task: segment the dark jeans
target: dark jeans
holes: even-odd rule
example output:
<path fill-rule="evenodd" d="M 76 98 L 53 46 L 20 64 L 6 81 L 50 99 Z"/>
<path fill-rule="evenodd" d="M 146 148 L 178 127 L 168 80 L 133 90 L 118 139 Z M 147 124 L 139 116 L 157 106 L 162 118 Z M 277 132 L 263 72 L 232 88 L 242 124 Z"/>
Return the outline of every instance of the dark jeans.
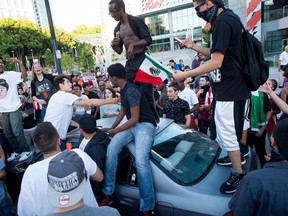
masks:
<path fill-rule="evenodd" d="M 210 124 L 210 123 L 209 119 L 208 121 L 206 121 L 202 119 L 198 119 L 198 128 L 200 132 L 205 134 L 207 135 L 208 128 Z"/>
<path fill-rule="evenodd" d="M 247 136 L 247 144 L 252 147 L 255 146 L 255 149 L 257 154 L 262 168 L 263 168 L 264 164 L 266 163 L 265 156 L 267 154 L 265 148 L 265 143 L 266 131 L 259 137 L 257 137 L 255 132 L 248 131 Z"/>
<path fill-rule="evenodd" d="M 4 199 L 0 200 L 0 215 L 3 216 L 8 216 L 12 215 L 12 201 L 7 191 L 6 187 L 3 182 L 0 182 L 0 187 L 5 187 L 4 192 L 5 193 L 3 198 Z"/>
<path fill-rule="evenodd" d="M 13 151 L 19 154 L 26 151 L 30 151 L 29 145 L 28 145 L 24 135 L 24 132 L 22 122 L 22 117 L 20 107 L 19 109 L 13 112 L 2 113 L 2 126 L 6 137 L 10 144 L 13 149 Z"/>

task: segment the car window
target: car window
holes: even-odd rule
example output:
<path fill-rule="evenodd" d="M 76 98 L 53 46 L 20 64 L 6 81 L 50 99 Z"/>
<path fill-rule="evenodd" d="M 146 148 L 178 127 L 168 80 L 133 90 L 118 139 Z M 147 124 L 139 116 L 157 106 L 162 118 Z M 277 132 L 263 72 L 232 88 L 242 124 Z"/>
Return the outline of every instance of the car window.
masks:
<path fill-rule="evenodd" d="M 210 169 L 214 163 L 220 151 L 218 144 L 207 136 L 184 126 L 173 123 L 172 124 L 155 137 L 155 139 L 151 154 L 151 158 L 158 166 L 166 171 L 165 173 L 174 180 L 181 184 L 191 184 L 195 183 L 200 179 L 209 173 Z"/>

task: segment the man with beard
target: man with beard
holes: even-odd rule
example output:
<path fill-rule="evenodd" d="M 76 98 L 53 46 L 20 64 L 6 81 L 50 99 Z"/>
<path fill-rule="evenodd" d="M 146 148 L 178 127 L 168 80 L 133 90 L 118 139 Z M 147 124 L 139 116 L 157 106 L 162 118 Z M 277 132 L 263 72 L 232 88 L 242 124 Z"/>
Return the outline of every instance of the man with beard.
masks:
<path fill-rule="evenodd" d="M 198 45 L 188 38 L 183 42 L 183 46 L 195 50 L 195 51 L 211 57 L 206 63 L 194 69 L 184 73 L 176 72 L 173 77 L 178 80 L 183 80 L 184 78 L 193 77 L 211 72 L 213 97 L 215 100 L 215 106 L 213 106 L 213 116 L 211 126 L 216 128 L 216 133 L 211 134 L 213 139 L 216 139 L 222 149 L 226 150 L 232 165 L 231 173 L 228 179 L 221 185 L 220 189 L 221 193 L 227 194 L 231 194 L 235 192 L 239 183 L 246 173 L 242 169 L 239 145 L 242 138 L 242 133 L 244 125 L 245 108 L 247 100 L 250 98 L 250 92 L 244 79 L 242 68 L 238 67 L 235 61 L 242 65 L 244 64 L 244 55 L 241 23 L 239 17 L 231 10 L 226 8 L 222 0 L 193 0 L 194 8 L 198 16 L 206 21 L 211 23 L 210 36 L 210 48 L 205 48 Z"/>

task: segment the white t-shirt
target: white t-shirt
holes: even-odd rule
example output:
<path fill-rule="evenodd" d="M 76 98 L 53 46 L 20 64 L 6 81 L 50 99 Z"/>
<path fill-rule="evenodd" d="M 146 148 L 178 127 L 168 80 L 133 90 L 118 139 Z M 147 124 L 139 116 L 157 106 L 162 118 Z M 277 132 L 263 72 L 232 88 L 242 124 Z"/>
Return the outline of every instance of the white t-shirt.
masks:
<path fill-rule="evenodd" d="M 194 105 L 199 103 L 198 99 L 195 92 L 192 90 L 186 87 L 185 87 L 183 91 L 179 91 L 178 94 L 179 98 L 180 98 L 188 102 L 189 106 L 190 111 L 194 106 Z"/>
<path fill-rule="evenodd" d="M 57 130 L 61 140 L 66 140 L 67 131 L 71 121 L 73 113 L 73 104 L 79 97 L 71 93 L 69 93 L 62 91 L 58 91 L 57 93 L 53 94 L 49 101 L 47 108 L 46 113 L 44 120 L 44 121 L 51 122 L 52 124 Z"/>
<path fill-rule="evenodd" d="M 21 82 L 22 82 L 21 75 L 21 73 L 12 71 L 7 71 L 0 75 L 0 79 L 4 79 L 8 85 L 8 89 L 2 85 L 0 85 L 0 112 L 13 112 L 17 110 L 18 110 L 21 105 L 21 103 L 18 95 L 18 91 L 17 84 Z M 3 83 L 3 82 L 4 81 L 0 82 Z"/>
<path fill-rule="evenodd" d="M 285 65 L 288 64 L 288 53 L 285 51 L 281 53 L 279 59 L 281 61 L 281 65 Z"/>
<path fill-rule="evenodd" d="M 73 112 L 73 116 L 80 115 L 82 115 L 86 113 L 91 114 L 91 109 L 90 109 L 85 112 L 85 106 L 83 106 L 73 105 L 73 110 L 74 108 Z M 80 98 L 85 99 L 90 99 L 85 95 L 81 95 Z"/>
<path fill-rule="evenodd" d="M 41 216 L 53 212 L 56 208 L 52 206 L 48 200 L 47 195 L 48 182 L 47 177 L 48 168 L 50 160 L 54 158 L 57 154 L 55 155 L 43 160 L 29 166 L 25 172 L 22 180 L 21 187 L 18 204 L 18 208 L 17 212 L 19 216 L 32 216 L 36 215 Z M 77 149 L 72 149 L 83 159 L 85 167 L 88 176 L 92 175 L 97 171 L 97 166 L 95 162 L 84 152 Z M 86 191 L 83 198 L 86 205 L 93 207 L 98 207 L 95 197 L 93 193 L 89 178 L 87 178 Z"/>
<path fill-rule="evenodd" d="M 80 144 L 79 147 L 80 150 L 83 151 L 84 151 L 85 148 L 88 143 L 91 139 L 89 139 L 83 138 L 83 139 Z"/>

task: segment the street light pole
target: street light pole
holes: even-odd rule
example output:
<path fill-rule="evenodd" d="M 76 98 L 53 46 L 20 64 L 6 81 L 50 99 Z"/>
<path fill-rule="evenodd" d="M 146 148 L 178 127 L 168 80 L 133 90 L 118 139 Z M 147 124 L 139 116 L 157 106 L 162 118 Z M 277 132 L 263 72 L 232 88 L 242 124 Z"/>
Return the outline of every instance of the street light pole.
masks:
<path fill-rule="evenodd" d="M 15 63 L 16 68 L 19 73 L 20 71 L 20 69 L 18 63 Z M 12 57 L 15 58 L 14 51 L 13 49 L 12 52 Z"/>
<path fill-rule="evenodd" d="M 29 50 L 31 51 L 32 63 L 33 64 L 34 64 L 34 60 L 33 49 Z"/>
<path fill-rule="evenodd" d="M 63 73 L 62 72 L 61 64 L 60 60 L 56 54 L 58 47 L 55 34 L 53 23 L 50 7 L 49 2 L 49 0 L 45 0 L 45 3 L 47 15 L 49 26 L 51 36 L 53 52 L 55 61 L 56 63 L 57 72 L 59 75 Z"/>
<path fill-rule="evenodd" d="M 75 54 L 74 53 L 75 57 L 77 57 L 77 50 L 76 46 L 74 46 Z"/>

